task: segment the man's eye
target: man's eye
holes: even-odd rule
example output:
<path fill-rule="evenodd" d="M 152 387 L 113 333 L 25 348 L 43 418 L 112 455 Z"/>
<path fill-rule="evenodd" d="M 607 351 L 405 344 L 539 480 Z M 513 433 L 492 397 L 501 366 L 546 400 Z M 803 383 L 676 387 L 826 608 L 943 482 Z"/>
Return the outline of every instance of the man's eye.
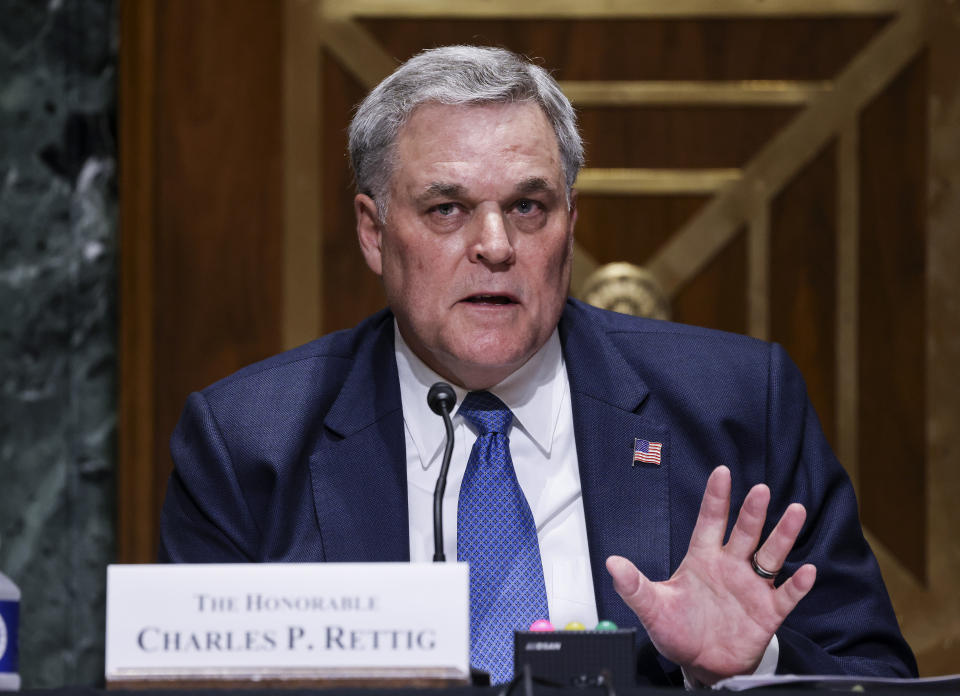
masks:
<path fill-rule="evenodd" d="M 442 216 L 448 216 L 453 215 L 456 211 L 456 206 L 452 203 L 441 203 L 434 207 L 435 212 Z"/>
<path fill-rule="evenodd" d="M 519 213 L 524 215 L 533 213 L 538 210 L 538 205 L 534 201 L 527 199 L 521 199 L 515 204 L 515 208 Z"/>

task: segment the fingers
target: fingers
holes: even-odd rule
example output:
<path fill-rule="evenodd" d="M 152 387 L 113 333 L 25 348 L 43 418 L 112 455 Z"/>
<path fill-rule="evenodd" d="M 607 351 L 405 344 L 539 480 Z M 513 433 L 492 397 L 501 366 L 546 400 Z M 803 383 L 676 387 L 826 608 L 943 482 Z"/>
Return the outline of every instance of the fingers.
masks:
<path fill-rule="evenodd" d="M 652 584 L 628 559 L 618 556 L 610 556 L 606 562 L 607 569 L 612 577 L 614 588 L 624 601 L 638 616 L 642 622 L 646 620 L 652 608 L 653 601 L 652 592 Z"/>
<path fill-rule="evenodd" d="M 798 503 L 792 503 L 786 510 L 774 529 L 763 544 L 757 551 L 757 562 L 761 567 L 771 570 L 778 569 L 782 567 L 799 534 L 805 521 L 806 513 L 804 506 Z"/>
<path fill-rule="evenodd" d="M 639 572 L 637 568 L 627 559 L 619 556 L 609 556 L 606 562 L 606 566 L 612 577 L 615 590 L 622 596 L 631 596 L 636 592 L 640 584 L 637 576 Z"/>
<path fill-rule="evenodd" d="M 729 469 L 723 465 L 714 469 L 709 476 L 697 519 L 690 543 L 690 550 L 706 548 L 711 550 L 720 548 L 723 542 L 729 511 L 731 484 L 731 475 Z"/>
<path fill-rule="evenodd" d="M 769 488 L 763 484 L 757 484 L 751 488 L 744 500 L 726 546 L 726 550 L 736 558 L 749 558 L 757 547 L 766 517 L 766 512 L 770 497 Z"/>
<path fill-rule="evenodd" d="M 806 515 L 805 507 L 798 503 L 792 503 L 787 509 L 763 544 L 758 548 L 770 498 L 769 488 L 762 484 L 758 484 L 749 491 L 745 499 L 725 549 L 736 558 L 750 559 L 756 549 L 758 566 L 771 571 L 776 571 L 782 567 L 802 528 Z"/>
<path fill-rule="evenodd" d="M 808 563 L 800 567 L 774 594 L 776 609 L 782 617 L 786 617 L 812 588 L 816 579 L 816 567 Z"/>

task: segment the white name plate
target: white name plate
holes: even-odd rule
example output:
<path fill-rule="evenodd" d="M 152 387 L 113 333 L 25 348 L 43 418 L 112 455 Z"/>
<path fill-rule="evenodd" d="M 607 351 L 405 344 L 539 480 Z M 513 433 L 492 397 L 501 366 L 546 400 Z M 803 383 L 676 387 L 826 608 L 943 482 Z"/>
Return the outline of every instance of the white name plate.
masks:
<path fill-rule="evenodd" d="M 162 681 L 295 681 L 299 682 L 401 680 L 465 681 L 469 675 L 469 645 L 468 570 L 466 564 L 382 563 L 319 564 L 110 565 L 107 572 L 106 681 L 114 686 Z"/>

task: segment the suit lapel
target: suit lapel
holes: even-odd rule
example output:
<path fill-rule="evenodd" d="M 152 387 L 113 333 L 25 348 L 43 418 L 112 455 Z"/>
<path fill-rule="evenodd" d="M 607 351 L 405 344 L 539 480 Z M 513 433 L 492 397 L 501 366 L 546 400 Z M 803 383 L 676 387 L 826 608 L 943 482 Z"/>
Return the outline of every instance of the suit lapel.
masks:
<path fill-rule="evenodd" d="M 326 561 L 409 561 L 409 544 L 403 419 L 394 352 L 392 315 L 388 314 L 371 336 L 359 345 L 345 381 L 326 417 L 320 445 L 310 459 L 315 508 Z"/>
<path fill-rule="evenodd" d="M 634 365 L 628 364 L 589 311 L 575 303 L 568 303 L 559 327 L 571 390 L 572 408 L 591 563 L 599 615 L 623 626 L 640 626 L 637 618 L 614 591 L 604 563 L 609 555 L 620 555 L 632 560 L 649 579 L 662 580 L 669 577 L 670 539 L 668 474 L 670 465 L 669 432 L 663 424 L 651 422 L 640 415 L 649 391 Z M 662 444 L 662 464 L 633 462 L 635 437 Z"/>

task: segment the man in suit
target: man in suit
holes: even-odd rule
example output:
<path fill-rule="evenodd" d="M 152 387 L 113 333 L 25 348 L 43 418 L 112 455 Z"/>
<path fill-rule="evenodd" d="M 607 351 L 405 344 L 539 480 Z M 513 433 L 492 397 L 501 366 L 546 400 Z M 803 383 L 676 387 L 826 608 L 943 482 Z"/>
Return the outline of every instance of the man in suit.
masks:
<path fill-rule="evenodd" d="M 584 157 L 571 106 L 545 71 L 502 49 L 447 47 L 418 54 L 378 86 L 360 106 L 351 126 L 351 155 L 359 192 L 355 199 L 358 236 L 366 263 L 382 280 L 390 307 L 360 324 L 252 366 L 190 397 L 171 444 L 175 465 L 162 515 L 161 558 L 177 562 L 429 560 L 431 482 L 436 478 L 443 431 L 424 403 L 429 384 L 443 378 L 456 388 L 458 438 L 446 502 L 446 547 L 471 564 L 471 660 L 499 680 L 509 678 L 509 631 L 548 613 L 556 624 L 579 616 L 639 627 L 640 673 L 655 683 L 670 680 L 677 665 L 689 684 L 710 684 L 734 674 L 785 672 L 915 675 L 914 659 L 899 632 L 874 559 L 861 534 L 851 486 L 822 435 L 798 371 L 779 347 L 732 335 L 608 313 L 567 299 L 576 212 L 575 179 Z"/>

